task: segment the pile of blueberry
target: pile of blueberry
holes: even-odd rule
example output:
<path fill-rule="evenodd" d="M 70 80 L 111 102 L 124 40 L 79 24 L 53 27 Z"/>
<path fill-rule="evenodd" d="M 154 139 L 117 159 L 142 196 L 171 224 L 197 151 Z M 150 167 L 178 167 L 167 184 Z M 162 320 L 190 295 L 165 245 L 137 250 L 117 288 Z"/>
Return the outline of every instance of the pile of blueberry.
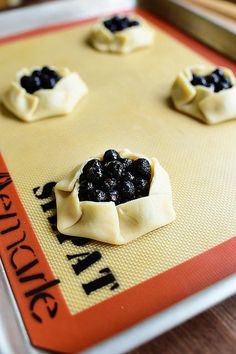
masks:
<path fill-rule="evenodd" d="M 201 76 L 193 73 L 193 77 L 191 81 L 191 84 L 195 86 L 199 85 L 207 87 L 213 87 L 214 91 L 214 92 L 218 92 L 222 90 L 231 88 L 232 86 L 231 80 L 227 77 L 224 74 L 223 70 L 219 68 L 217 68 L 210 74 L 205 76 Z"/>
<path fill-rule="evenodd" d="M 126 158 L 121 158 L 118 152 L 114 150 L 107 150 L 104 155 L 102 161 L 95 159 L 90 160 L 84 167 L 79 179 L 79 197 L 80 201 L 88 201 L 103 202 L 112 201 L 117 205 L 135 199 L 147 196 L 149 193 L 151 178 L 151 167 L 149 162 L 147 159 L 141 158 L 134 160 Z"/>
<path fill-rule="evenodd" d="M 113 17 L 105 21 L 104 22 L 104 26 L 113 33 L 116 32 L 121 31 L 127 28 L 140 25 L 139 24 L 139 22 L 135 20 L 131 20 L 127 17 L 126 16 L 122 17 L 116 15 L 116 16 Z"/>
<path fill-rule="evenodd" d="M 41 89 L 53 89 L 56 84 L 61 78 L 57 72 L 45 66 L 40 70 L 34 70 L 31 75 L 27 76 L 23 76 L 20 81 L 21 85 L 28 93 L 32 94 L 37 91 Z"/>

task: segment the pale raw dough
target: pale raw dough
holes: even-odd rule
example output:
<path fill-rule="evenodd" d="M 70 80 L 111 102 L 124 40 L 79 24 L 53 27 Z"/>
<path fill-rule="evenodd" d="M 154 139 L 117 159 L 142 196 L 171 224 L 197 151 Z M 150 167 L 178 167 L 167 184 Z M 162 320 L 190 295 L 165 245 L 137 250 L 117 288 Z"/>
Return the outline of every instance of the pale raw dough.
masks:
<path fill-rule="evenodd" d="M 89 238 L 107 243 L 119 245 L 127 243 L 153 230 L 170 223 L 175 219 L 175 213 L 172 203 L 172 195 L 170 182 L 168 174 L 161 166 L 156 158 L 148 158 L 125 149 L 120 152 L 121 157 L 135 159 L 142 157 L 148 159 L 151 165 L 152 171 L 152 178 L 149 195 L 145 197 L 130 201 L 116 206 L 114 202 L 105 202 L 79 201 L 78 196 L 79 183 L 78 180 L 84 166 L 88 161 L 77 167 L 63 180 L 56 184 L 55 190 L 57 209 L 57 227 L 60 232 L 67 235 Z M 102 159 L 102 155 L 97 158 Z"/>
<path fill-rule="evenodd" d="M 25 89 L 20 84 L 21 77 L 25 75 L 30 75 L 33 70 L 36 70 L 40 68 L 23 69 L 16 73 L 16 80 L 11 83 L 10 86 L 3 96 L 2 101 L 7 108 L 20 119 L 27 122 L 32 122 L 49 117 L 68 114 L 72 111 L 77 103 L 88 91 L 87 86 L 76 72 L 71 72 L 68 68 L 57 69 L 59 68 L 50 67 L 57 71 L 62 78 L 59 80 L 53 89 L 41 89 L 32 94 L 27 93 Z"/>
<path fill-rule="evenodd" d="M 225 76 L 230 77 L 233 87 L 228 89 L 222 90 L 216 93 L 210 88 L 204 87 L 199 85 L 193 86 L 190 82 L 192 78 L 192 73 L 203 75 L 208 75 L 216 68 L 198 65 L 189 67 L 179 73 L 172 86 L 171 95 L 174 105 L 178 110 L 188 114 L 199 119 L 205 123 L 210 124 L 214 124 L 229 120 L 236 118 L 236 80 L 234 75 L 230 69 L 226 68 L 221 68 L 224 72 Z"/>
<path fill-rule="evenodd" d="M 153 43 L 154 37 L 154 32 L 147 24 L 143 19 L 135 17 L 135 18 L 131 17 L 132 20 L 136 20 L 141 24 L 123 30 L 112 33 L 110 30 L 105 27 L 103 23 L 106 19 L 101 20 L 93 26 L 91 30 L 90 38 L 90 42 L 94 48 L 100 51 L 105 52 L 112 52 L 124 54 L 129 53 L 137 49 L 149 46 Z"/>

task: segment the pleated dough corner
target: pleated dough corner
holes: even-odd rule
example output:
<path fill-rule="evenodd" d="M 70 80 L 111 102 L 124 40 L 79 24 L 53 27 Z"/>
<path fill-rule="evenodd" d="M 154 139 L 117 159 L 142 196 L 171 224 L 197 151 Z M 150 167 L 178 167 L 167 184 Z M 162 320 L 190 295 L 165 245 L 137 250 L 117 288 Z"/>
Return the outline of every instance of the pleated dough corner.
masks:
<path fill-rule="evenodd" d="M 168 224 L 172 222 L 175 218 L 175 213 L 172 202 L 172 194 L 170 182 L 168 174 L 161 166 L 156 158 L 149 159 L 152 170 L 152 178 L 149 195 L 145 197 L 130 201 L 116 206 L 114 202 L 105 202 L 79 201 L 78 194 L 79 184 L 78 180 L 84 166 L 88 161 L 82 165 L 75 168 L 65 179 L 61 181 L 55 186 L 55 190 L 57 210 L 57 228 L 61 233 L 72 236 L 84 237 L 111 244 L 118 245 L 125 244 L 153 230 Z M 139 154 L 133 153 L 126 149 L 120 152 L 121 157 L 135 159 L 143 157 L 148 158 Z M 102 155 L 97 158 L 101 159 Z"/>
<path fill-rule="evenodd" d="M 27 122 L 32 122 L 49 117 L 68 114 L 72 111 L 77 103 L 88 91 L 87 86 L 76 72 L 71 72 L 69 69 L 65 68 L 60 69 L 54 68 L 61 77 L 53 89 L 41 89 L 30 95 L 20 84 L 21 77 L 25 75 L 30 75 L 30 73 L 39 68 L 33 68 L 31 69 L 23 69 L 16 73 L 16 80 L 11 83 L 10 86 L 3 96 L 2 101 L 6 108 L 20 119 Z"/>
<path fill-rule="evenodd" d="M 232 84 L 232 88 L 222 90 L 216 93 L 214 92 L 212 88 L 208 88 L 200 85 L 194 86 L 191 84 L 192 74 L 205 75 L 203 76 L 210 74 L 215 68 L 203 66 L 197 66 L 187 67 L 186 69 L 179 73 L 173 84 L 171 92 L 171 96 L 176 109 L 196 118 L 207 124 L 216 124 L 228 120 L 236 119 L 236 80 L 234 75 L 230 69 L 226 68 L 220 68 L 224 71 L 224 75 L 230 78 Z"/>
<path fill-rule="evenodd" d="M 113 33 L 104 26 L 104 20 L 99 22 L 92 27 L 90 35 L 90 42 L 94 48 L 100 51 L 105 52 L 111 52 L 123 54 L 126 54 L 138 49 L 150 46 L 154 40 L 154 32 L 146 23 L 143 19 L 137 18 L 135 16 L 134 20 L 138 20 L 139 24 L 140 25 L 127 28 L 121 31 L 118 31 Z"/>

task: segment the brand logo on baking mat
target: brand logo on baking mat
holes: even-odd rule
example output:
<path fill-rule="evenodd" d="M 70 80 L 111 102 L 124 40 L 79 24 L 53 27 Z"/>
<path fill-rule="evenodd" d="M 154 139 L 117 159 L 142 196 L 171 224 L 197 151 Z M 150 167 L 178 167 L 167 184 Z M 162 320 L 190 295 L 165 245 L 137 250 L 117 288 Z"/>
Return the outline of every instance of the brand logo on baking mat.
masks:
<path fill-rule="evenodd" d="M 5 172 L 0 172 L 0 191 L 4 189 L 5 187 L 11 183 L 12 183 L 11 177 L 10 177 L 9 173 Z"/>
<path fill-rule="evenodd" d="M 1 172 L 0 177 L 0 234 L 3 239 L 4 237 L 5 254 L 10 268 L 22 297 L 25 298 L 28 305 L 28 310 L 34 320 L 42 324 L 45 316 L 52 318 L 56 316 L 58 308 L 57 302 L 50 289 L 59 283 L 59 279 L 50 279 L 42 269 L 40 261 L 40 258 L 37 253 L 37 249 L 31 244 L 29 237 L 29 231 L 26 227 L 26 221 L 19 211 L 15 197 L 9 187 L 12 181 L 10 177 L 9 173 Z M 45 306 L 47 314 L 42 314 L 42 303 L 45 303 Z M 50 307 L 47 305 L 50 299 Z"/>
<path fill-rule="evenodd" d="M 91 268 L 102 260 L 102 253 L 98 250 L 96 245 L 94 250 L 92 241 L 86 238 L 69 236 L 59 233 L 56 225 L 57 221 L 55 196 L 53 190 L 56 182 L 49 182 L 40 187 L 35 187 L 33 190 L 34 195 L 40 202 L 41 208 L 46 216 L 51 228 L 55 233 L 58 241 L 60 245 L 70 241 L 74 248 L 74 254 L 65 254 L 67 260 L 71 266 L 74 274 L 78 277 L 78 280 L 80 280 L 79 276 L 86 270 Z M 105 287 L 113 291 L 117 289 L 119 285 L 113 273 L 108 266 L 100 268 L 98 274 L 95 274 L 93 279 L 87 282 L 81 282 L 81 286 L 85 294 L 89 295 L 102 289 Z M 82 248 L 90 244 L 91 247 L 89 251 L 84 252 Z"/>

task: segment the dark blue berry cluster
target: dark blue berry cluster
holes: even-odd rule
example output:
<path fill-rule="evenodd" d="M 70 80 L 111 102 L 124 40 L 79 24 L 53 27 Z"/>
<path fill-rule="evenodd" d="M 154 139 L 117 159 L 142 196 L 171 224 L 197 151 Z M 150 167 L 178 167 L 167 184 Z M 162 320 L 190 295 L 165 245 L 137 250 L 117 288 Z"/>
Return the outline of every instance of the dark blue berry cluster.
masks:
<path fill-rule="evenodd" d="M 105 21 L 104 22 L 104 26 L 113 33 L 116 32 L 121 31 L 127 28 L 140 25 L 139 24 L 139 22 L 135 20 L 130 20 L 128 17 L 124 16 L 125 17 L 117 16 L 117 15 Z"/>
<path fill-rule="evenodd" d="M 45 66 L 40 70 L 34 70 L 31 75 L 27 76 L 23 76 L 20 81 L 21 86 L 29 93 L 32 94 L 37 91 L 41 89 L 52 89 L 61 78 L 57 72 Z"/>
<path fill-rule="evenodd" d="M 149 193 L 151 178 L 151 167 L 149 161 L 143 158 L 133 160 L 126 158 L 121 158 L 117 151 L 113 150 L 107 150 L 103 156 L 103 160 L 93 159 L 89 161 L 84 167 L 79 179 L 79 197 L 80 201 L 90 201 L 101 202 L 112 201 L 117 205 L 135 199 L 147 196 Z"/>
<path fill-rule="evenodd" d="M 196 75 L 198 74 L 193 74 L 193 77 L 191 81 L 191 84 L 195 86 L 199 85 L 207 87 L 213 87 L 214 91 L 214 92 L 218 92 L 222 90 L 231 88 L 232 84 L 230 78 L 226 77 L 224 74 L 223 70 L 219 68 L 218 68 L 208 75 L 204 76 Z"/>

